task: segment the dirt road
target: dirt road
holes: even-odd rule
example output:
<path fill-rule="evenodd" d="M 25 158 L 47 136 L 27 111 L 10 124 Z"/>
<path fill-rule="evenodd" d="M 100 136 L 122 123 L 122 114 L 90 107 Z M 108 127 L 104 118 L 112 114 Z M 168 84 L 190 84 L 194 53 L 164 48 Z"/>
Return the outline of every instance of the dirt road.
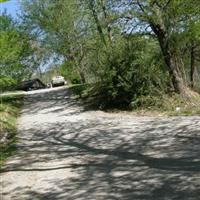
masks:
<path fill-rule="evenodd" d="M 24 107 L 18 125 L 18 149 L 16 155 L 10 158 L 1 173 L 1 200 L 199 200 L 200 196 L 200 117 L 175 117 L 171 118 L 163 117 L 137 117 L 130 114 L 116 114 L 85 110 L 81 105 L 72 99 L 69 91 L 65 89 L 57 89 L 38 92 L 30 92 L 26 98 Z"/>

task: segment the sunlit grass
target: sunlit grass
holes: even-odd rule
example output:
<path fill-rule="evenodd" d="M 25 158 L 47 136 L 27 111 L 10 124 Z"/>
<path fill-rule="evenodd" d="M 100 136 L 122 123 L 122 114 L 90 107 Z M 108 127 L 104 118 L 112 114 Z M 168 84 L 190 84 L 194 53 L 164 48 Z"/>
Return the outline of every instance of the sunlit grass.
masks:
<path fill-rule="evenodd" d="M 138 99 L 137 99 L 140 103 L 141 104 L 125 109 L 129 112 L 132 112 L 137 114 L 138 115 L 159 115 L 164 116 L 162 115 L 169 116 L 187 116 L 200 115 L 200 96 L 194 97 L 187 99 L 181 98 L 180 95 L 176 94 L 163 94 L 161 95 L 138 97 Z M 85 99 L 85 97 L 91 97 L 90 90 L 94 90 L 95 86 L 90 84 L 86 84 L 84 85 L 80 84 L 78 85 L 74 85 L 70 87 L 70 88 L 74 95 L 74 97 L 78 98 Z M 108 107 L 107 111 L 115 112 L 119 112 L 122 110 L 115 108 L 117 109 L 109 109 Z M 89 98 L 92 102 L 90 103 L 94 103 L 97 100 L 98 96 L 94 96 L 94 98 Z"/>
<path fill-rule="evenodd" d="M 17 117 L 19 116 L 20 108 L 20 107 L 22 103 L 23 95 L 19 94 L 15 95 L 11 95 L 1 96 L 0 99 L 1 103 L 0 104 L 0 140 L 1 138 L 0 147 L 0 166 L 1 168 L 3 164 L 7 157 L 8 157 L 13 154 L 16 148 L 15 146 L 16 138 L 15 140 L 16 131 L 16 127 Z"/>

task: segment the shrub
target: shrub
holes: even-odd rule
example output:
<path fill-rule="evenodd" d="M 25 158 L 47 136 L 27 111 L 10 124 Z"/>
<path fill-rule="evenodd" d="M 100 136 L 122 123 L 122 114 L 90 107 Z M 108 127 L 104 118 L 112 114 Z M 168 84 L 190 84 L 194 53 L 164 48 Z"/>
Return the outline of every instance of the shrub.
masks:
<path fill-rule="evenodd" d="M 123 108 L 127 108 L 134 104 L 133 107 L 138 106 L 152 104 L 153 100 L 151 98 L 155 95 L 160 95 L 160 91 L 167 90 L 168 75 L 162 67 L 163 63 L 159 61 L 160 62 L 155 62 L 155 56 L 158 56 L 158 50 L 155 44 L 149 39 L 142 38 L 135 40 L 135 37 L 130 39 L 123 39 L 122 41 L 118 41 L 109 48 L 105 49 L 100 53 L 103 54 L 99 56 L 100 60 L 97 66 L 97 75 L 100 80 L 95 88 L 91 93 L 98 93 L 97 105 L 102 108 L 108 108 L 112 107 Z"/>
<path fill-rule="evenodd" d="M 15 84 L 16 86 L 16 81 L 13 79 L 9 77 L 0 76 L 0 85 L 1 91 L 10 90 L 10 89 L 14 89 Z"/>

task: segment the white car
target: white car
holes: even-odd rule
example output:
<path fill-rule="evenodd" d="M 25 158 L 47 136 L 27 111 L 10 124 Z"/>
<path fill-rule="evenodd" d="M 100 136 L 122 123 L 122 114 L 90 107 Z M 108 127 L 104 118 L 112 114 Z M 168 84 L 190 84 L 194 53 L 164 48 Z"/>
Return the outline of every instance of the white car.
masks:
<path fill-rule="evenodd" d="M 52 83 L 52 87 L 61 86 L 65 85 L 65 81 L 66 82 L 63 76 L 55 76 L 57 77 L 53 77 L 51 83 Z"/>

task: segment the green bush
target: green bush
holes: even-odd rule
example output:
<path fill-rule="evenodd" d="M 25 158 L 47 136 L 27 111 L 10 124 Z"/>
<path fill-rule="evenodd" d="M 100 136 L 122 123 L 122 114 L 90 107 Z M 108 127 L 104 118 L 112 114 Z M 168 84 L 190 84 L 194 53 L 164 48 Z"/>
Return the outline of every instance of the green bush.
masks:
<path fill-rule="evenodd" d="M 117 108 L 128 108 L 138 106 L 145 104 L 147 106 L 153 104 L 152 96 L 160 95 L 161 91 L 167 90 L 168 86 L 167 84 L 168 80 L 168 76 L 165 70 L 162 69 L 162 61 L 155 62 L 155 56 L 159 57 L 158 52 L 159 52 L 155 44 L 150 39 L 140 38 L 133 38 L 129 39 L 125 39 L 118 41 L 109 48 L 103 49 L 100 56 L 99 55 L 100 60 L 97 66 L 97 75 L 100 80 L 94 90 L 93 89 L 91 94 L 98 93 L 97 104 L 99 107 L 104 108 L 116 107 Z"/>
<path fill-rule="evenodd" d="M 61 65 L 60 70 L 61 75 L 65 77 L 65 79 L 72 83 L 73 84 L 80 84 L 81 82 L 80 76 L 79 75 L 77 71 L 73 62 L 67 61 L 65 62 Z"/>
<path fill-rule="evenodd" d="M 22 104 L 23 98 L 23 94 L 15 94 L 11 95 L 6 95 L 1 97 L 0 112 L 0 139 L 2 138 L 6 138 L 0 142 L 0 169 L 1 167 L 8 156 L 12 155 L 16 149 L 15 143 L 16 141 L 16 136 L 15 138 L 16 132 L 16 126 L 17 118 L 19 115 L 20 107 Z"/>
<path fill-rule="evenodd" d="M 0 76 L 0 90 L 2 91 L 14 89 L 15 85 L 16 85 L 16 81 L 13 79 L 9 77 Z"/>

